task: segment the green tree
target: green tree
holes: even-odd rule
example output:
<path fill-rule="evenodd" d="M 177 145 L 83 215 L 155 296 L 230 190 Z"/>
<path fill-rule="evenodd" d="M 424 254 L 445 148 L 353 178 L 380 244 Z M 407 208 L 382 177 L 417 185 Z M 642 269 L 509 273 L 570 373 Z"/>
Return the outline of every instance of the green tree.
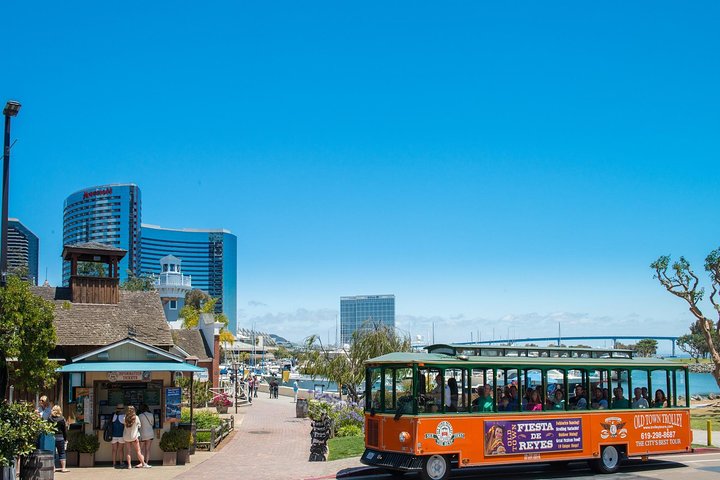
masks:
<path fill-rule="evenodd" d="M 678 348 L 691 356 L 698 363 L 700 358 L 707 358 L 709 351 L 707 342 L 697 322 L 690 325 L 690 333 L 677 338 L 677 344 Z M 715 345 L 720 345 L 720 336 L 713 322 L 711 333 Z"/>
<path fill-rule="evenodd" d="M 35 449 L 38 436 L 42 433 L 54 433 L 54 427 L 48 422 L 43 421 L 35 412 L 32 404 L 22 402 L 10 404 L 5 401 L 0 401 L 0 466 L 6 467 L 12 465 L 16 457 L 28 455 Z"/>
<path fill-rule="evenodd" d="M 150 291 L 154 290 L 154 282 L 151 276 L 147 275 L 141 275 L 137 276 L 133 271 L 127 270 L 127 277 L 125 281 L 121 283 L 120 288 L 125 290 L 132 291 Z"/>
<path fill-rule="evenodd" d="M 364 382 L 365 374 L 364 362 L 369 359 L 392 352 L 410 351 L 411 345 L 410 337 L 398 335 L 393 328 L 376 322 L 368 322 L 354 332 L 350 343 L 347 347 L 339 350 L 331 350 L 323 346 L 319 336 L 313 335 L 306 339 L 304 352 L 300 356 L 300 361 L 305 364 L 304 373 L 313 376 L 322 376 L 338 384 L 340 392 L 345 386 L 351 399 L 356 402 L 358 401 L 357 387 Z"/>
<path fill-rule="evenodd" d="M 6 288 L 0 289 L 0 392 L 5 393 L 11 372 L 19 385 L 34 392 L 52 385 L 56 381 L 55 373 L 56 363 L 48 361 L 48 353 L 54 348 L 56 337 L 53 323 L 54 313 L 54 304 L 39 297 L 31 292 L 29 284 L 14 276 L 9 276 Z M 13 362 L 7 362 L 11 358 L 17 359 Z"/>
<path fill-rule="evenodd" d="M 207 300 L 198 307 L 196 307 L 197 303 L 185 304 L 179 313 L 179 317 L 183 319 L 183 328 L 188 329 L 198 326 L 199 322 L 200 314 L 205 313 L 214 313 L 217 298 L 212 298 L 206 295 Z M 215 320 L 227 326 L 228 320 L 224 314 L 220 313 L 215 315 Z"/>
<path fill-rule="evenodd" d="M 716 334 L 720 334 L 720 321 L 715 321 L 704 315 L 700 307 L 705 292 L 704 288 L 699 286 L 699 278 L 692 269 L 689 262 L 682 256 L 670 266 L 670 256 L 661 256 L 649 266 L 656 272 L 654 276 L 669 293 L 687 302 L 691 314 L 695 317 L 695 325 L 704 338 L 707 345 L 708 353 L 714 365 L 712 374 L 720 387 L 720 345 L 716 340 Z M 711 292 L 709 301 L 716 315 L 720 316 L 720 301 L 717 297 L 720 289 L 720 247 L 710 252 L 705 261 L 705 269 L 709 276 Z M 668 268 L 672 270 L 668 275 Z"/>
<path fill-rule="evenodd" d="M 655 355 L 657 352 L 657 347 L 658 343 L 657 340 L 646 338 L 646 339 L 639 340 L 635 346 L 637 352 L 642 356 L 647 357 Z"/>
<path fill-rule="evenodd" d="M 618 349 L 627 350 L 637 351 L 637 348 L 635 344 L 624 344 L 621 342 L 616 341 L 614 347 L 614 348 Z"/>
<path fill-rule="evenodd" d="M 290 358 L 292 357 L 292 352 L 288 349 L 282 345 L 277 347 L 274 353 L 275 358 L 277 359 Z"/>
<path fill-rule="evenodd" d="M 191 289 L 185 296 L 184 305 L 192 307 L 199 311 L 205 303 L 211 299 L 210 295 L 201 290 L 197 289 Z"/>
<path fill-rule="evenodd" d="M 81 276 L 107 277 L 106 269 L 106 265 L 102 263 L 94 262 L 78 262 L 77 267 L 77 274 Z"/>

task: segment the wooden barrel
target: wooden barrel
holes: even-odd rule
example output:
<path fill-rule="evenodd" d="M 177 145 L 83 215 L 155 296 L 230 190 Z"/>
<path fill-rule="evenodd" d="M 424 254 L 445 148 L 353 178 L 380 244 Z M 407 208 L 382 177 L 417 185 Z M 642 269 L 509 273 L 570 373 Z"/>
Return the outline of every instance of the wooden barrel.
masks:
<path fill-rule="evenodd" d="M 55 468 L 54 463 L 54 452 L 40 450 L 36 450 L 28 456 L 23 458 L 21 462 L 21 467 L 20 478 L 23 480 L 53 480 Z"/>

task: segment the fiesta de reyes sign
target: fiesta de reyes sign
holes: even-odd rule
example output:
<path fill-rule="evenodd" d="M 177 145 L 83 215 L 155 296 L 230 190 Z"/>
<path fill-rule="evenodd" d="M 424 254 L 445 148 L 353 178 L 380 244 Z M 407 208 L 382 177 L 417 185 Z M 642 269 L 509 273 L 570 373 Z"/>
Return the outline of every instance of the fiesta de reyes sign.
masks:
<path fill-rule="evenodd" d="M 502 455 L 525 454 L 563 451 L 582 450 L 582 425 L 581 418 L 564 418 L 533 421 L 484 421 L 485 455 Z"/>

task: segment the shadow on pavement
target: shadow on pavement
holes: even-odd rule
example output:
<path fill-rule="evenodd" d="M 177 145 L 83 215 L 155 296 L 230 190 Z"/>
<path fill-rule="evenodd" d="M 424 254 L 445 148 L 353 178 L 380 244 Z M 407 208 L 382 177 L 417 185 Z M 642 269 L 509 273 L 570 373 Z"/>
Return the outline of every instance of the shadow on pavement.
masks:
<path fill-rule="evenodd" d="M 471 467 L 453 470 L 451 478 L 463 479 L 482 478 L 482 480 L 503 479 L 521 476 L 525 477 L 532 472 L 532 480 L 538 480 L 562 478 L 590 478 L 596 475 L 600 478 L 608 478 L 607 475 L 597 474 L 588 468 L 587 463 L 583 462 L 572 462 L 567 465 L 540 464 L 491 467 Z M 623 474 L 629 474 L 637 472 L 660 471 L 686 467 L 683 463 L 660 460 L 650 460 L 645 462 L 635 459 L 624 461 L 618 473 Z M 336 475 L 337 479 L 357 480 L 361 479 L 398 478 L 412 479 L 420 477 L 415 473 L 407 473 L 402 476 L 393 476 L 378 468 L 372 467 L 360 467 L 341 470 Z"/>

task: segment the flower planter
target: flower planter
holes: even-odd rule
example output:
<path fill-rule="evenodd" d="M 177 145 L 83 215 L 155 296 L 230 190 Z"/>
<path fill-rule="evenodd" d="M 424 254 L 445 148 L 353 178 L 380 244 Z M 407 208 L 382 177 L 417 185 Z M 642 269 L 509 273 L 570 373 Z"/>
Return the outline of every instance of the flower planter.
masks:
<path fill-rule="evenodd" d="M 177 452 L 177 464 L 179 465 L 183 465 L 187 463 L 190 463 L 189 453 L 189 449 L 179 449 Z"/>
<path fill-rule="evenodd" d="M 163 452 L 163 466 L 175 466 L 177 463 L 177 452 Z"/>
<path fill-rule="evenodd" d="M 79 452 L 75 451 L 67 451 L 66 454 L 66 466 L 69 467 L 78 467 L 79 463 Z"/>
<path fill-rule="evenodd" d="M 95 466 L 95 453 L 79 453 L 79 462 L 78 466 L 81 468 L 90 468 Z"/>
<path fill-rule="evenodd" d="M 228 406 L 221 406 L 217 405 L 216 408 L 217 413 L 222 414 L 227 414 L 228 412 Z"/>

